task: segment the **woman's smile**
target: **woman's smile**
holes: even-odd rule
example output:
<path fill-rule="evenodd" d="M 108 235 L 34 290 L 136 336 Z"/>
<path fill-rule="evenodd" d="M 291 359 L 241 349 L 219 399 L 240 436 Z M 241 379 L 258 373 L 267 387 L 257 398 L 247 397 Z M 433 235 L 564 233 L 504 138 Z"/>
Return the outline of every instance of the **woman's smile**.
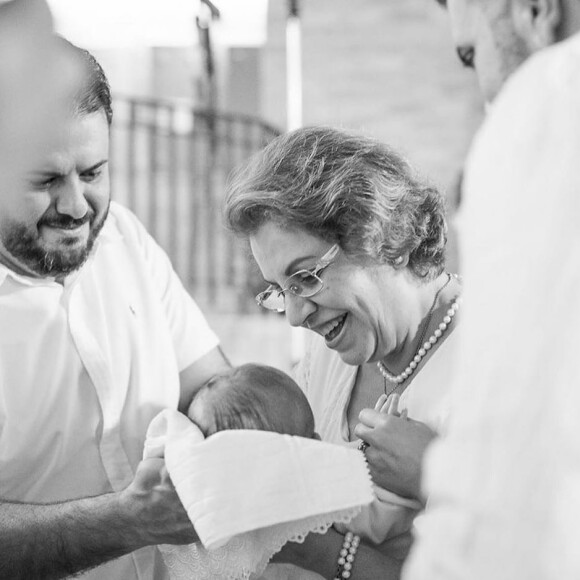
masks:
<path fill-rule="evenodd" d="M 348 314 L 343 315 L 334 319 L 327 324 L 324 328 L 323 335 L 325 339 L 326 343 L 329 348 L 334 348 L 340 341 Z M 325 329 L 329 328 L 329 330 Z"/>
<path fill-rule="evenodd" d="M 325 338 L 327 345 L 331 348 L 330 344 L 336 342 L 336 340 L 340 335 L 346 321 L 348 314 L 344 313 L 325 322 L 319 323 L 313 323 L 307 320 L 304 325 L 308 329 L 313 331 Z"/>

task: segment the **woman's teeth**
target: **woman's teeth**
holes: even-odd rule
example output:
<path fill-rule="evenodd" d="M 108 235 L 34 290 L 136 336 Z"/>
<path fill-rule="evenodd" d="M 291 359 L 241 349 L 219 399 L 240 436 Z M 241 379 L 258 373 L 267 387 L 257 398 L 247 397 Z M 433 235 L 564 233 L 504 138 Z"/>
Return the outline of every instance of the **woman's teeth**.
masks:
<path fill-rule="evenodd" d="M 341 317 L 337 319 L 330 323 L 332 327 L 324 336 L 326 341 L 330 341 L 337 337 L 341 330 L 343 326 L 345 319 L 347 315 L 346 314 Z"/>

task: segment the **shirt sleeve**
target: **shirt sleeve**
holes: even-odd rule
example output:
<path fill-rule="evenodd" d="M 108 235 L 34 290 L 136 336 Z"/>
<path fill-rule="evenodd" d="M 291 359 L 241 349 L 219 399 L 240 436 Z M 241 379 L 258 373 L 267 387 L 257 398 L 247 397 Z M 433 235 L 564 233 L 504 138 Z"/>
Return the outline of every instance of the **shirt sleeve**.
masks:
<path fill-rule="evenodd" d="M 219 339 L 208 323 L 203 313 L 195 301 L 185 288 L 173 268 L 168 256 L 130 211 L 116 204 L 115 211 L 116 217 L 124 221 L 136 236 L 151 274 L 153 282 L 159 294 L 170 330 L 176 355 L 179 371 L 183 370 L 202 357 L 214 348 L 219 345 Z"/>

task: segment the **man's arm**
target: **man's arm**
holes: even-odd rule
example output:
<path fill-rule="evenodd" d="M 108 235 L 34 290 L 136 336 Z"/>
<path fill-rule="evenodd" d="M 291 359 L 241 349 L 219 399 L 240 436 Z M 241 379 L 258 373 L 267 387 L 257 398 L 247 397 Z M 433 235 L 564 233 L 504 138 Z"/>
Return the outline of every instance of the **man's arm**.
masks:
<path fill-rule="evenodd" d="M 196 540 L 197 536 L 175 492 L 162 459 L 147 459 L 139 465 L 134 480 L 124 491 L 88 498 L 53 504 L 32 504 L 0 502 L 0 578 L 14 580 L 56 579 L 65 577 L 96 566 L 145 546 L 161 543 L 186 544 Z"/>
<path fill-rule="evenodd" d="M 219 346 L 214 348 L 180 373 L 180 387 L 181 391 L 178 410 L 185 413 L 195 393 L 212 377 L 217 373 L 224 371 L 231 368 L 231 364 L 227 359 Z"/>

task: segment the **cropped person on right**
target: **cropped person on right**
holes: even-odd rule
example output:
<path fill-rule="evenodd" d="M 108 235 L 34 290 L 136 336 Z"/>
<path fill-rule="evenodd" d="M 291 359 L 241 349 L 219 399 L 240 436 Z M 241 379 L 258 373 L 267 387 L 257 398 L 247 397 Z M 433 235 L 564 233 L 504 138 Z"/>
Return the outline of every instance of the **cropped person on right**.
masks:
<path fill-rule="evenodd" d="M 580 325 L 580 232 L 578 225 L 580 209 L 580 4 L 578 0 L 451 0 L 447 1 L 457 51 L 464 63 L 475 68 L 485 98 L 493 103 L 472 147 L 465 172 L 465 193 L 459 223 L 466 296 L 451 421 L 447 435 L 434 444 L 427 455 L 425 488 L 431 499 L 404 577 L 409 580 L 577 580 L 580 576 L 580 419 L 580 381 L 577 330 Z"/>

